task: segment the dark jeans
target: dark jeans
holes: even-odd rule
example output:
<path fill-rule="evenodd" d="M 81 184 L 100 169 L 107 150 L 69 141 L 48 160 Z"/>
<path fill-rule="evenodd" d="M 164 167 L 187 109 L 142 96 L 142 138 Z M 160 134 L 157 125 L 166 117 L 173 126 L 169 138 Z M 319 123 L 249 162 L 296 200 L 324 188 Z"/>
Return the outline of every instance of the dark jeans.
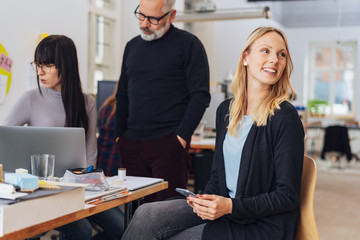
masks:
<path fill-rule="evenodd" d="M 169 183 L 168 189 L 162 191 L 146 197 L 144 202 L 148 202 L 164 200 L 179 195 L 175 190 L 175 188 L 186 188 L 188 180 L 191 161 L 191 158 L 189 152 L 189 143 L 184 150 L 175 133 L 158 139 L 147 141 L 136 141 L 128 139 L 124 137 L 120 137 L 117 143 L 119 150 L 121 162 L 121 167 L 126 168 L 126 174 L 130 176 L 136 176 L 162 178 Z"/>
<path fill-rule="evenodd" d="M 60 232 L 60 240 L 92 240 L 92 225 L 89 220 L 94 222 L 101 227 L 103 231 L 98 236 L 94 235 L 94 239 L 109 240 L 120 240 L 123 234 L 124 228 L 124 215 L 118 207 L 116 207 L 106 211 L 93 215 L 87 218 L 83 219 L 67 224 L 55 229 Z"/>
<path fill-rule="evenodd" d="M 131 240 L 135 239 L 140 240 L 156 240 L 164 239 L 173 240 L 201 240 L 203 230 L 206 222 L 197 216 L 192 209 L 187 203 L 185 199 L 178 199 L 176 200 L 163 201 L 144 204 L 139 207 L 135 212 L 134 216 L 124 234 L 122 240 Z"/>
<path fill-rule="evenodd" d="M 91 240 L 92 234 L 92 226 L 90 222 L 86 219 L 80 219 L 80 220 L 70 223 L 60 227 L 56 228 L 56 230 L 60 232 L 60 239 L 63 240 Z"/>
<path fill-rule="evenodd" d="M 124 230 L 124 215 L 122 211 L 121 211 L 119 207 L 115 207 L 113 208 L 108 210 L 88 217 L 88 219 L 95 223 L 102 228 L 102 232 L 98 233 L 91 239 L 96 240 L 120 240 L 123 234 Z"/>

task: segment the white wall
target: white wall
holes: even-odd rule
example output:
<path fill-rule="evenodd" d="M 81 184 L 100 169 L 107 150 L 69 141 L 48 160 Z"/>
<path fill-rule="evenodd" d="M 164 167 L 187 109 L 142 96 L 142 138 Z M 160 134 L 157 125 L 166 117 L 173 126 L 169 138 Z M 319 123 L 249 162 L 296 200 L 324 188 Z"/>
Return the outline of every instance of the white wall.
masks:
<path fill-rule="evenodd" d="M 128 41 L 140 33 L 138 22 L 138 20 L 134 15 L 134 11 L 139 3 L 138 1 L 134 0 L 121 0 L 121 20 L 122 24 L 121 41 L 121 55 L 122 55 L 126 44 Z M 121 65 L 119 68 L 119 75 L 121 70 L 121 69 Z"/>
<path fill-rule="evenodd" d="M 256 28 L 260 26 L 273 26 L 281 29 L 286 33 L 291 54 L 294 65 L 294 71 L 291 78 L 291 81 L 297 93 L 298 101 L 306 105 L 307 79 L 307 75 L 305 72 L 305 61 L 307 56 L 308 46 L 308 42 L 326 42 L 340 40 L 340 41 L 353 40 L 360 42 L 360 27 L 338 27 L 310 28 L 286 28 L 271 19 L 250 19 L 246 20 L 238 20 L 194 23 L 192 29 L 194 34 L 200 38 L 206 49 L 209 58 L 211 75 L 211 80 L 221 82 L 229 70 L 235 71 L 239 60 L 241 49 L 248 35 Z M 217 9 L 241 8 L 247 7 L 243 0 L 216 0 Z M 360 97 L 355 95 L 356 120 L 360 120 Z M 360 88 L 360 67 L 357 63 L 358 67 L 355 79 L 355 89 Z M 275 15 L 277 10 L 281 10 L 277 4 L 273 4 L 271 10 Z M 358 46 L 357 58 L 357 62 L 360 63 L 360 46 Z"/>
<path fill-rule="evenodd" d="M 84 92 L 87 88 L 86 83 L 87 77 L 88 55 L 88 0 L 15 0 L 1 0 L 0 41 L 5 48 L 9 56 L 13 61 L 11 85 L 7 96 L 4 103 L 0 107 L 0 125 L 17 99 L 28 89 L 28 83 L 26 79 L 26 69 L 28 60 L 33 61 L 33 57 L 37 42 L 41 33 L 57 34 L 62 34 L 72 38 L 77 47 L 80 71 Z"/>
<path fill-rule="evenodd" d="M 1 0 L 2 18 L 8 21 L 0 21 L 0 42 L 14 61 L 12 72 L 12 85 L 4 104 L 0 106 L 0 123 L 4 118 L 11 107 L 17 99 L 26 89 L 27 84 L 25 79 L 26 75 L 25 69 L 26 61 L 33 58 L 33 54 L 39 34 L 44 32 L 65 34 L 72 38 L 77 46 L 80 66 L 80 72 L 83 83 L 83 88 L 86 89 L 87 70 L 88 28 L 88 11 L 87 0 L 25 0 L 9 1 Z M 257 27 L 266 25 L 281 28 L 287 35 L 290 49 L 295 68 L 291 79 L 297 93 L 300 102 L 304 102 L 306 91 L 304 87 L 308 77 L 305 73 L 305 61 L 308 42 L 315 41 L 350 40 L 360 41 L 360 27 L 322 28 L 295 28 L 291 29 L 283 27 L 272 19 L 253 19 L 249 20 L 238 20 L 194 23 L 191 27 L 192 31 L 203 43 L 207 52 L 210 64 L 211 81 L 222 81 L 229 70 L 235 71 L 238 63 L 240 51 L 249 33 Z M 138 21 L 134 16 L 133 12 L 138 4 L 137 0 L 121 0 L 121 58 L 126 42 L 133 37 L 139 34 Z M 216 4 L 218 9 L 247 7 L 244 0 L 216 0 Z M 360 101 L 359 96 L 356 100 L 356 118 L 360 120 Z M 184 0 L 177 0 L 176 7 L 179 11 L 183 10 Z M 273 4 L 270 9 L 275 15 L 277 10 L 281 10 L 277 4 Z M 360 84 L 359 66 L 356 75 L 356 89 Z M 358 46 L 357 62 L 360 63 L 360 47 Z M 182 27 L 178 22 L 175 26 Z M 120 75 L 120 65 L 118 71 Z"/>

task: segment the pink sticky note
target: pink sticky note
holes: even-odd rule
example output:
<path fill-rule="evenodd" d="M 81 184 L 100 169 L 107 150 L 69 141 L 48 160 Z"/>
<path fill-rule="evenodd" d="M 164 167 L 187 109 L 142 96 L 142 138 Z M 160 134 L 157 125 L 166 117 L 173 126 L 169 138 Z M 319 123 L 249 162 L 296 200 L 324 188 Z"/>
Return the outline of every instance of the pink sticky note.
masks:
<path fill-rule="evenodd" d="M 2 68 L 9 73 L 10 73 L 12 65 L 12 63 L 13 61 L 7 56 L 3 53 L 1 53 L 0 58 L 0 67 Z"/>

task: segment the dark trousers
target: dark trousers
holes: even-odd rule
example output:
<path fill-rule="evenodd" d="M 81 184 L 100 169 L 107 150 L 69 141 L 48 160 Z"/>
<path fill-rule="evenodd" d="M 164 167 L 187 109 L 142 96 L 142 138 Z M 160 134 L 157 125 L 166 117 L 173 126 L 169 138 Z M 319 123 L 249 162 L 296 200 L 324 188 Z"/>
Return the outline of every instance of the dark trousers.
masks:
<path fill-rule="evenodd" d="M 126 175 L 133 176 L 152 177 L 161 178 L 168 182 L 169 186 L 168 189 L 162 191 L 151 195 L 145 198 L 144 202 L 159 201 L 180 195 L 175 190 L 175 188 L 186 188 L 188 180 L 191 161 L 191 158 L 189 152 L 189 142 L 184 150 L 175 133 L 158 139 L 146 141 L 135 141 L 121 136 L 117 142 L 120 154 L 120 166 L 126 169 Z"/>

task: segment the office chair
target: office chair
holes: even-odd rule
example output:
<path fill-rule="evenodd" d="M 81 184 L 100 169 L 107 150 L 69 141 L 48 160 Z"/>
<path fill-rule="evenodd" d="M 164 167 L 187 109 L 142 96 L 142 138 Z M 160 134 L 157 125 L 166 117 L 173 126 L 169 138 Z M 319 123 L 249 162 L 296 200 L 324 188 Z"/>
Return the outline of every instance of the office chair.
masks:
<path fill-rule="evenodd" d="M 115 80 L 102 80 L 97 82 L 97 89 L 96 102 L 97 110 L 98 110 L 108 97 L 112 95 L 114 92 L 116 87 L 117 81 Z"/>
<path fill-rule="evenodd" d="M 325 160 L 325 155 L 326 153 L 329 157 L 333 166 L 337 163 L 338 163 L 340 168 L 340 158 L 344 155 L 346 155 L 348 161 L 352 160 L 352 155 L 350 146 L 350 142 L 348 134 L 348 130 L 347 127 L 338 125 L 333 125 L 335 126 L 330 126 L 325 129 L 324 142 L 323 149 L 321 154 L 321 158 Z"/>
<path fill-rule="evenodd" d="M 315 161 L 311 158 L 307 156 L 304 156 L 303 169 L 301 188 L 299 207 L 300 209 L 300 215 L 299 224 L 295 240 L 319 240 L 319 237 L 316 223 L 314 213 L 314 196 L 316 181 L 316 177 L 317 173 Z"/>

